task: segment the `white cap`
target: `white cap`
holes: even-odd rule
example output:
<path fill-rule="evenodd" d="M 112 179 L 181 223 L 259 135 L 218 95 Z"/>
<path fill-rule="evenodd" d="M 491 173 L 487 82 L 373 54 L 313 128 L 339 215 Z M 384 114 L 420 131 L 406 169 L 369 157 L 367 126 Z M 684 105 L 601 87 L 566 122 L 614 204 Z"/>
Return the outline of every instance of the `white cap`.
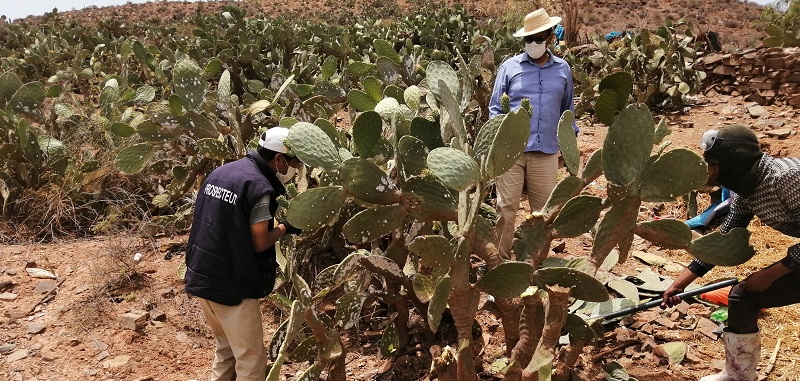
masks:
<path fill-rule="evenodd" d="M 259 146 L 276 152 L 285 154 L 288 150 L 283 141 L 288 137 L 289 129 L 282 127 L 273 127 L 262 133 L 258 142 Z"/>

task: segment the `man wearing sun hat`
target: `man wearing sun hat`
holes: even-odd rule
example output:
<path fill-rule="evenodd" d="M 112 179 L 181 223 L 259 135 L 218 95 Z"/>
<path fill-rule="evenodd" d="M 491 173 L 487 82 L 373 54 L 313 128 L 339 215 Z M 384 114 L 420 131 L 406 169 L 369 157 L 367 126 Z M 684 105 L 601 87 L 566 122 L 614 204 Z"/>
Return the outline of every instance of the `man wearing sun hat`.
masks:
<path fill-rule="evenodd" d="M 278 205 L 277 197 L 287 192 L 278 176 L 285 176 L 295 167 L 301 165 L 298 159 L 289 155 L 284 141 L 288 135 L 288 128 L 274 127 L 261 134 L 257 151 L 251 151 L 243 158 L 221 166 L 210 173 L 197 193 L 194 209 L 194 217 L 189 236 L 186 258 L 187 269 L 185 279 L 186 292 L 198 298 L 198 302 L 216 339 L 216 348 L 209 380 L 264 381 L 267 368 L 267 355 L 263 340 L 261 316 L 258 299 L 267 296 L 273 289 L 277 269 L 275 244 L 282 235 L 301 233 L 286 222 L 274 223 Z"/>
<path fill-rule="evenodd" d="M 727 125 L 718 130 L 705 131 L 701 141 L 704 159 L 708 163 L 709 183 L 722 185 L 734 192 L 729 212 L 719 231 L 725 233 L 736 227 L 746 228 L 753 217 L 758 216 L 762 223 L 792 237 L 800 237 L 800 158 L 774 158 L 761 151 L 757 137 L 748 126 L 741 125 Z M 728 297 L 729 307 L 728 326 L 723 334 L 726 357 L 726 366 L 719 374 L 703 377 L 700 381 L 755 381 L 759 378 L 756 369 L 760 355 L 760 342 L 757 318 L 762 309 L 800 303 L 800 243 L 788 247 L 787 256 L 774 264 L 753 273 L 731 289 Z M 675 305 L 681 301 L 676 295 L 694 280 L 710 271 L 715 266 L 695 259 L 678 277 L 664 293 L 664 305 Z"/>
<path fill-rule="evenodd" d="M 574 92 L 571 70 L 567 62 L 551 53 L 547 48 L 554 40 L 554 27 L 561 21 L 561 17 L 550 17 L 544 9 L 538 9 L 525 17 L 523 26 L 512 35 L 522 39 L 525 51 L 508 59 L 499 67 L 489 107 L 490 118 L 502 113 L 500 100 L 503 94 L 509 95 L 512 110 L 519 108 L 523 99 L 529 99 L 532 107 L 532 117 L 530 123 L 530 131 L 525 150 L 512 168 L 496 180 L 498 220 L 496 230 L 497 245 L 501 255 L 508 259 L 515 227 L 515 219 L 525 183 L 531 211 L 540 211 L 556 184 L 559 149 L 557 139 L 557 127 L 562 113 L 567 110 L 574 110 L 573 100 Z M 576 134 L 580 131 L 573 125 Z"/>

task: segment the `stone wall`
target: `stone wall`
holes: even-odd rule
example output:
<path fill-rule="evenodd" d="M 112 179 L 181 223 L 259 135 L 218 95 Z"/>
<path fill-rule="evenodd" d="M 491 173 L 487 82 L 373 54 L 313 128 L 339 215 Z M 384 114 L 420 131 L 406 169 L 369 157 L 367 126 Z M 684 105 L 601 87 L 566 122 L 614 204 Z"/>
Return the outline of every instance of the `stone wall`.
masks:
<path fill-rule="evenodd" d="M 715 92 L 729 95 L 740 96 L 763 105 L 776 103 L 790 105 L 796 108 L 800 108 L 800 48 L 769 48 L 764 47 L 731 53 L 710 53 L 698 59 L 694 67 L 707 73 L 705 90 L 707 94 Z"/>

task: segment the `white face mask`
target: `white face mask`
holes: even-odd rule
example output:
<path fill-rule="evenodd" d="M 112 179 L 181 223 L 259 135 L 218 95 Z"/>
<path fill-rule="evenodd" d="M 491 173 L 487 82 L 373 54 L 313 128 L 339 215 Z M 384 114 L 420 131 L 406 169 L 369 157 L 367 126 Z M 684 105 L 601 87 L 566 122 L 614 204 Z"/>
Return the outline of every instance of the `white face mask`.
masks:
<path fill-rule="evenodd" d="M 533 59 L 538 59 L 543 56 L 546 51 L 547 46 L 545 42 L 540 43 L 532 42 L 530 43 L 525 43 L 525 50 L 528 55 Z"/>
<path fill-rule="evenodd" d="M 296 173 L 297 169 L 291 166 L 286 161 L 287 168 L 287 173 L 285 174 L 280 173 L 280 171 L 276 171 L 276 175 L 279 180 L 280 181 L 284 184 L 288 184 L 292 179 Z M 284 162 L 285 160 L 286 162 L 285 158 L 284 156 Z"/>

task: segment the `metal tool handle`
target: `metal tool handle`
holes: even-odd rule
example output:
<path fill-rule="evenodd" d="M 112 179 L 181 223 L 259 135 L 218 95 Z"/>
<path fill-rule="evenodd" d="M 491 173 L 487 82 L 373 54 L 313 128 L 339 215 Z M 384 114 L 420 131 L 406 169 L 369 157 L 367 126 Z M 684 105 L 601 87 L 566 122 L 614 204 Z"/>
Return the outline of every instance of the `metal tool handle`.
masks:
<path fill-rule="evenodd" d="M 680 293 L 675 295 L 681 299 L 701 294 L 710 291 L 737 284 L 739 280 L 735 278 L 729 279 Z M 604 320 L 608 320 L 627 315 L 661 305 L 665 299 L 660 298 L 630 308 L 614 312 L 601 316 L 600 319 Z"/>

